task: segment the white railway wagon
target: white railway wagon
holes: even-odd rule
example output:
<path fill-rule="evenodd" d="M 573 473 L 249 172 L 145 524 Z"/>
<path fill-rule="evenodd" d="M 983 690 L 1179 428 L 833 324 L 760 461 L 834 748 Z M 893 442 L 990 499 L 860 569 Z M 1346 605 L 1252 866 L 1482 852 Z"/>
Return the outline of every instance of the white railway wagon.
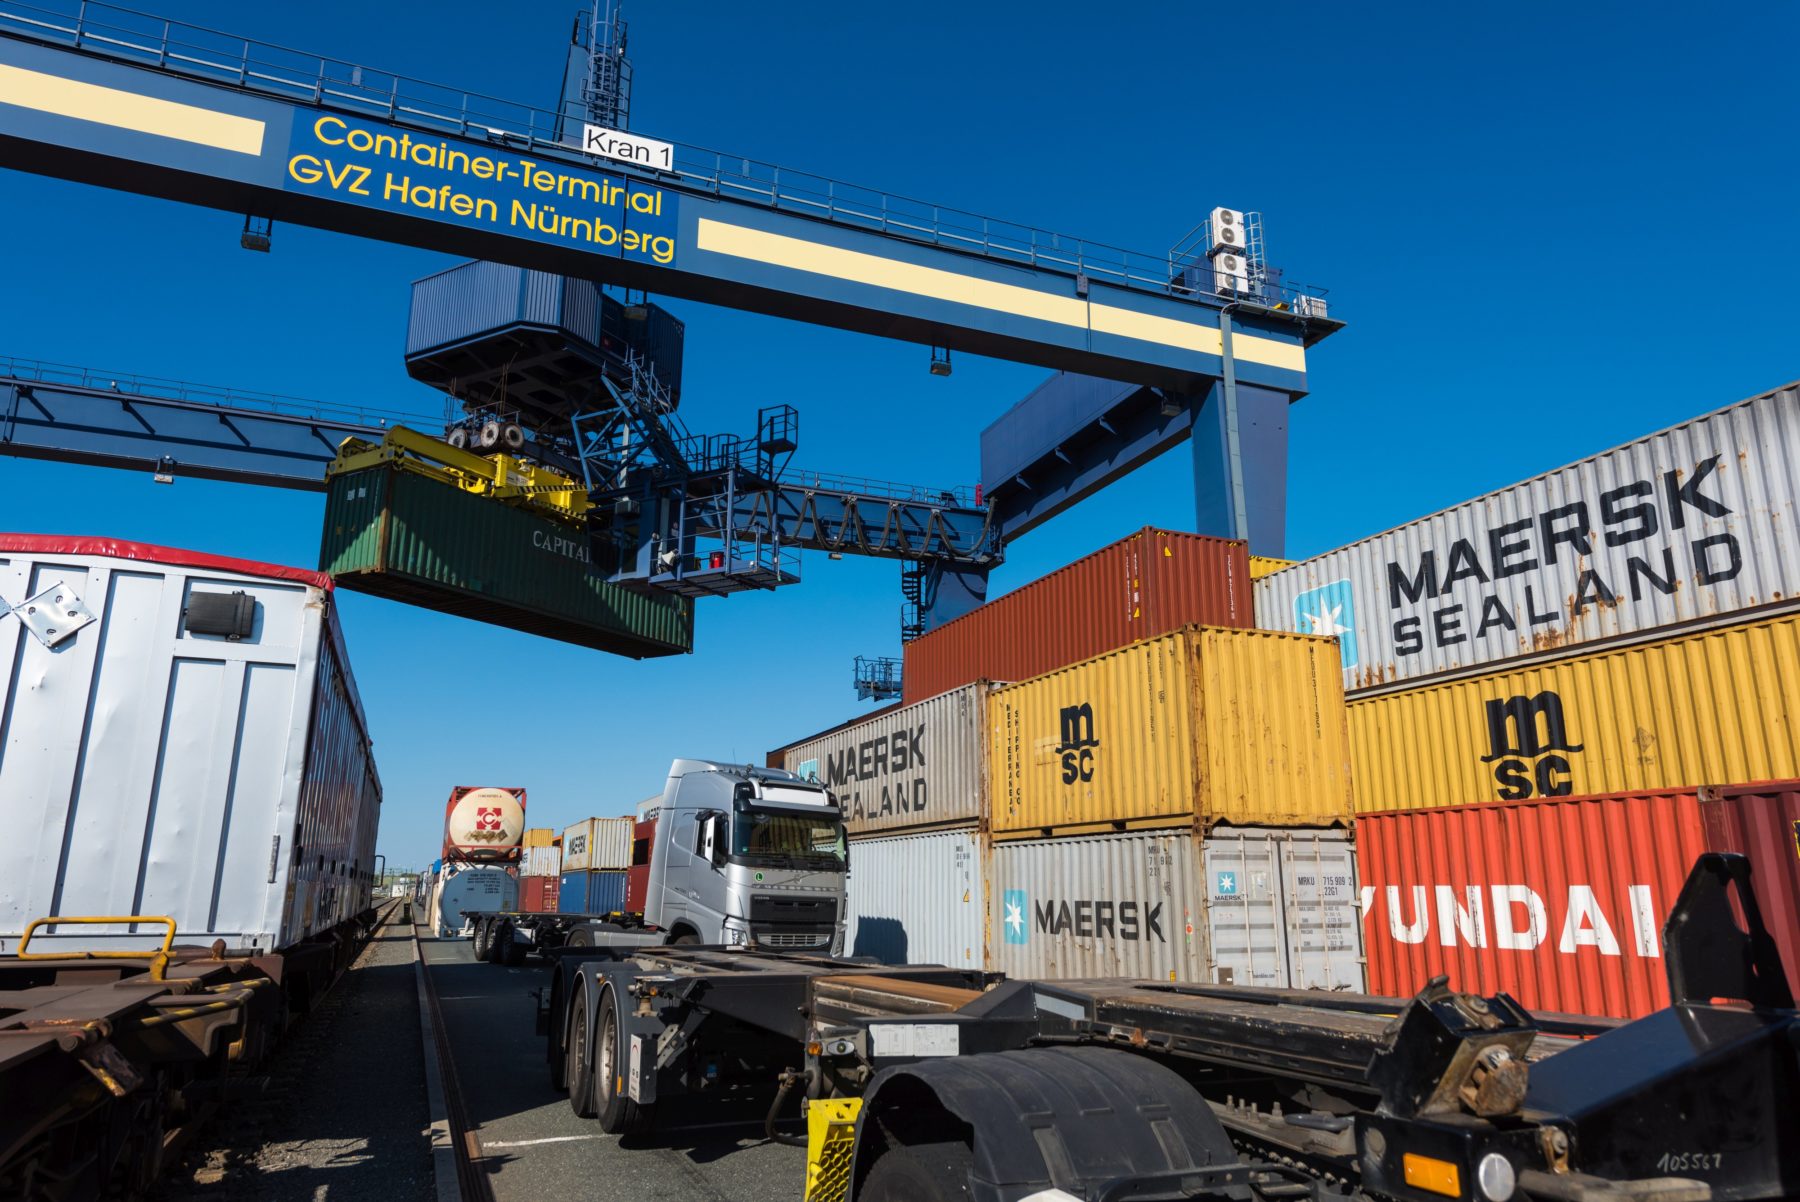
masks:
<path fill-rule="evenodd" d="M 329 578 L 319 573 L 111 539 L 0 534 L 0 823 L 0 950 L 11 951 L 27 922 L 43 916 L 172 916 L 180 944 L 223 942 L 229 947 L 269 951 L 293 946 L 371 907 L 381 794 L 364 713 L 348 665 Z M 116 925 L 39 930 L 33 949 L 143 947 L 160 938 L 160 927 Z"/>

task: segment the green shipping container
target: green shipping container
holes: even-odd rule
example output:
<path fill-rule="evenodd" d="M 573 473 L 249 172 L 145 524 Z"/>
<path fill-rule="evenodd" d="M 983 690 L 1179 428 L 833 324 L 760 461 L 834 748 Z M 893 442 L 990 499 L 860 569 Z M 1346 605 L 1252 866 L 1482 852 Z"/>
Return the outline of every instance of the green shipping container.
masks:
<path fill-rule="evenodd" d="M 383 466 L 337 476 L 329 484 L 320 565 L 341 587 L 634 658 L 690 652 L 694 641 L 692 600 L 674 596 L 645 595 L 609 584 L 588 572 L 588 547 L 583 531 L 539 514 L 479 496 L 410 471 Z"/>

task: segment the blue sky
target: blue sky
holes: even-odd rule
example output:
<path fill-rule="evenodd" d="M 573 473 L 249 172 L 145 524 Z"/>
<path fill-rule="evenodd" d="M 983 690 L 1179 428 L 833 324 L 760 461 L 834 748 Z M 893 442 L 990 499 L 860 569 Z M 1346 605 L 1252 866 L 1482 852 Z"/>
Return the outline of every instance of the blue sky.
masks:
<path fill-rule="evenodd" d="M 1791 5 L 1410 5 L 982 4 L 948 7 L 631 2 L 635 129 L 1128 247 L 1160 251 L 1220 203 L 1264 212 L 1273 264 L 1330 289 L 1333 312 L 1351 323 L 1310 355 L 1311 394 L 1292 413 L 1288 551 L 1309 555 L 1800 376 L 1800 241 L 1794 227 L 1792 47 L 1800 42 L 1800 10 Z M 429 861 L 452 784 L 526 785 L 532 826 L 621 812 L 657 789 L 672 755 L 745 758 L 854 714 L 851 657 L 897 652 L 898 570 L 889 563 L 808 555 L 798 588 L 702 603 L 694 656 L 638 663 L 342 592 L 345 626 L 387 790 L 380 848 L 395 866 Z M 285 225 L 266 257 L 239 250 L 237 216 L 0 172 L 6 286 L 0 289 L 0 353 L 439 415 L 442 405 L 400 363 L 409 283 L 454 259 Z M 689 325 L 683 415 L 693 429 L 748 432 L 757 406 L 784 400 L 801 410 L 801 466 L 920 483 L 973 483 L 979 430 L 1044 377 L 1042 370 L 959 355 L 950 380 L 928 376 L 925 349 L 673 301 Z M 160 0 L 163 15 L 505 97 L 552 103 L 574 4 L 431 3 L 260 5 Z M 321 497 L 1 459 L 6 529 L 113 535 L 309 566 L 317 561 Z M 1177 451 L 1015 544 L 993 583 L 1004 591 L 1146 523 L 1192 527 L 1191 461 Z"/>

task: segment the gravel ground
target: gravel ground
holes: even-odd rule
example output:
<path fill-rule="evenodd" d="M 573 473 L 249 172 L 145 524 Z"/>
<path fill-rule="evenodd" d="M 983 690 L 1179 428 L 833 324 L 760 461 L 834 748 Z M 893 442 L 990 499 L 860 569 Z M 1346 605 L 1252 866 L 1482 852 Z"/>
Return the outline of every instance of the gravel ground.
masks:
<path fill-rule="evenodd" d="M 315 1013 L 293 1028 L 268 1067 L 268 1087 L 252 1098 L 230 1102 L 201 1135 L 180 1166 L 168 1174 L 158 1196 L 166 1202 L 361 1202 L 426 1202 L 434 1196 L 417 995 L 410 926 L 398 923 L 384 926 Z"/>

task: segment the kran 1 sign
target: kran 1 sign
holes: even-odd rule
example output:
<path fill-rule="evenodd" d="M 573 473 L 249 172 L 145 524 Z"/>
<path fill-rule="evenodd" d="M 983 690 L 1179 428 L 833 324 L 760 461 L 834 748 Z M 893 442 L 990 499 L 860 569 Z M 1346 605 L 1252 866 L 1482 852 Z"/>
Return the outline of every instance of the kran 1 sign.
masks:
<path fill-rule="evenodd" d="M 585 126 L 583 149 L 586 153 L 660 170 L 673 170 L 673 145 L 668 143 L 625 133 L 590 124 Z"/>

